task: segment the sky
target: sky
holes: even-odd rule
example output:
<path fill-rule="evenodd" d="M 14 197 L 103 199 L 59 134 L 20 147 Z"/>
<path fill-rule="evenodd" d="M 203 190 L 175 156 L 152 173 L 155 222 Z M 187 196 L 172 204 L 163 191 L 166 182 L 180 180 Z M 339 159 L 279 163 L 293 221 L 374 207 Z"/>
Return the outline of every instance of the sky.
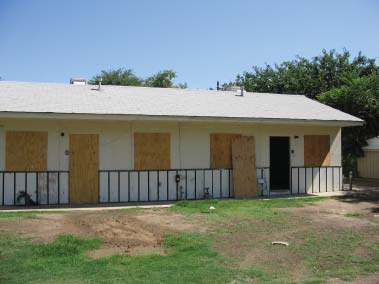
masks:
<path fill-rule="evenodd" d="M 186 82 L 189 88 L 215 88 L 217 80 L 223 83 L 235 79 L 236 75 L 250 70 L 253 65 L 262 66 L 293 59 L 298 55 L 309 58 L 320 54 L 322 49 L 342 51 L 346 47 L 355 57 L 360 50 L 367 56 L 379 60 L 379 0 L 289 0 L 285 1 L 275 0 L 258 1 L 252 0 L 158 0 L 89 1 L 85 0 L 0 0 L 0 76 L 2 80 L 67 83 L 71 77 L 83 77 L 88 79 L 104 70 L 119 68 L 132 69 L 138 76 L 146 77 L 164 69 L 171 69 L 177 72 L 176 84 Z"/>

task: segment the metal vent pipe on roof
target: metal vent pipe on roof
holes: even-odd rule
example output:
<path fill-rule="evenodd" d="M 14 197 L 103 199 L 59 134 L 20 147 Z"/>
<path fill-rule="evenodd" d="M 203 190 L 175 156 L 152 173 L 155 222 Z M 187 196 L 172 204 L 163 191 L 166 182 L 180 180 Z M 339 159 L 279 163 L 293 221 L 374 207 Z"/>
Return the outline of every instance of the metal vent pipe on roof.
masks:
<path fill-rule="evenodd" d="M 102 80 L 101 76 L 98 80 L 98 89 L 100 92 L 101 88 Z"/>

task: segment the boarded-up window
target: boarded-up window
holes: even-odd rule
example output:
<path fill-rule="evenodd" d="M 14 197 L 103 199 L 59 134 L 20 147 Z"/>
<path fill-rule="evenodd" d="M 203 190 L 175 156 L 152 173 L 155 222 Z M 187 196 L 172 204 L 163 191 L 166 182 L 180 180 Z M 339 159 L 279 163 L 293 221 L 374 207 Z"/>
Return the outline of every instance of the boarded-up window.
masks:
<path fill-rule="evenodd" d="M 12 131 L 7 131 L 6 134 L 6 170 L 11 171 L 43 171 L 47 170 L 47 156 L 48 136 L 48 132 Z"/>
<path fill-rule="evenodd" d="M 215 133 L 210 135 L 210 164 L 211 168 L 232 168 L 232 141 L 237 138 L 242 136 L 238 134 Z"/>
<path fill-rule="evenodd" d="M 136 170 L 161 169 L 170 169 L 171 165 L 170 152 L 170 133 L 134 133 L 134 166 Z"/>
<path fill-rule="evenodd" d="M 330 166 L 330 139 L 329 135 L 304 135 L 304 166 Z"/>

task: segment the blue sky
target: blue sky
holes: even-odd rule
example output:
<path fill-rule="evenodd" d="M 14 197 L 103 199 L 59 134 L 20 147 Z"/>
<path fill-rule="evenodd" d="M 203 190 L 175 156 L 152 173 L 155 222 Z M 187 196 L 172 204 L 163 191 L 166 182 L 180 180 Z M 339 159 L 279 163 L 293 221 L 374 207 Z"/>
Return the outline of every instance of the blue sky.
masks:
<path fill-rule="evenodd" d="M 370 57 L 379 58 L 379 1 L 375 0 L 327 0 L 250 1 L 246 0 L 191 0 L 181 1 L 167 0 L 153 1 L 141 0 L 131 1 L 39 0 L 0 0 L 0 76 L 5 80 L 48 82 L 68 82 L 71 76 L 89 78 L 105 69 L 124 67 L 133 69 L 137 75 L 145 77 L 163 69 L 174 69 L 178 74 L 177 82 L 187 82 L 190 88 L 204 88 L 215 87 L 216 81 L 227 82 L 234 79 L 237 74 L 249 69 L 254 65 L 272 64 L 291 59 L 296 55 L 308 57 L 320 54 L 322 49 L 335 49 L 339 51 L 346 47 L 354 56 L 360 51 Z"/>

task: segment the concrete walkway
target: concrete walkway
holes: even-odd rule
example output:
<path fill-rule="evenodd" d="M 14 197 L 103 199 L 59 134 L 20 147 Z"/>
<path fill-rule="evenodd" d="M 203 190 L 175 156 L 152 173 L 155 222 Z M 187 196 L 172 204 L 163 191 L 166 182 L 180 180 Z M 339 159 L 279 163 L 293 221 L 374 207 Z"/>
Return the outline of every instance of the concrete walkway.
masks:
<path fill-rule="evenodd" d="M 96 205 L 74 206 L 70 206 L 64 207 L 64 205 L 44 206 L 22 207 L 19 206 L 15 207 L 7 207 L 7 209 L 0 209 L 0 214 L 3 212 L 21 212 L 44 211 L 93 211 L 114 210 L 140 208 L 146 209 L 157 208 L 168 208 L 174 205 L 173 201 L 169 203 L 165 202 L 160 204 L 147 204 L 149 203 L 141 204 L 136 203 L 134 204 L 110 204 L 106 205 L 102 204 L 101 205 L 95 204 Z"/>
<path fill-rule="evenodd" d="M 168 208 L 174 205 L 175 202 L 152 202 L 148 203 L 147 202 L 143 203 L 121 203 L 105 204 L 83 205 L 82 206 L 66 205 L 35 206 L 31 207 L 15 206 L 17 207 L 9 206 L 4 209 L 0 209 L 0 215 L 2 211 L 3 212 L 20 212 L 43 211 L 92 211 L 115 210 L 126 209 L 141 208 L 145 209 L 158 208 Z M 288 198 L 311 197 L 324 197 L 343 196 L 355 194 L 358 192 L 356 191 L 338 191 L 336 192 L 326 192 L 309 194 L 297 195 L 274 195 L 270 197 L 261 197 L 258 199 L 271 200 L 269 199 L 283 198 L 290 199 Z"/>

